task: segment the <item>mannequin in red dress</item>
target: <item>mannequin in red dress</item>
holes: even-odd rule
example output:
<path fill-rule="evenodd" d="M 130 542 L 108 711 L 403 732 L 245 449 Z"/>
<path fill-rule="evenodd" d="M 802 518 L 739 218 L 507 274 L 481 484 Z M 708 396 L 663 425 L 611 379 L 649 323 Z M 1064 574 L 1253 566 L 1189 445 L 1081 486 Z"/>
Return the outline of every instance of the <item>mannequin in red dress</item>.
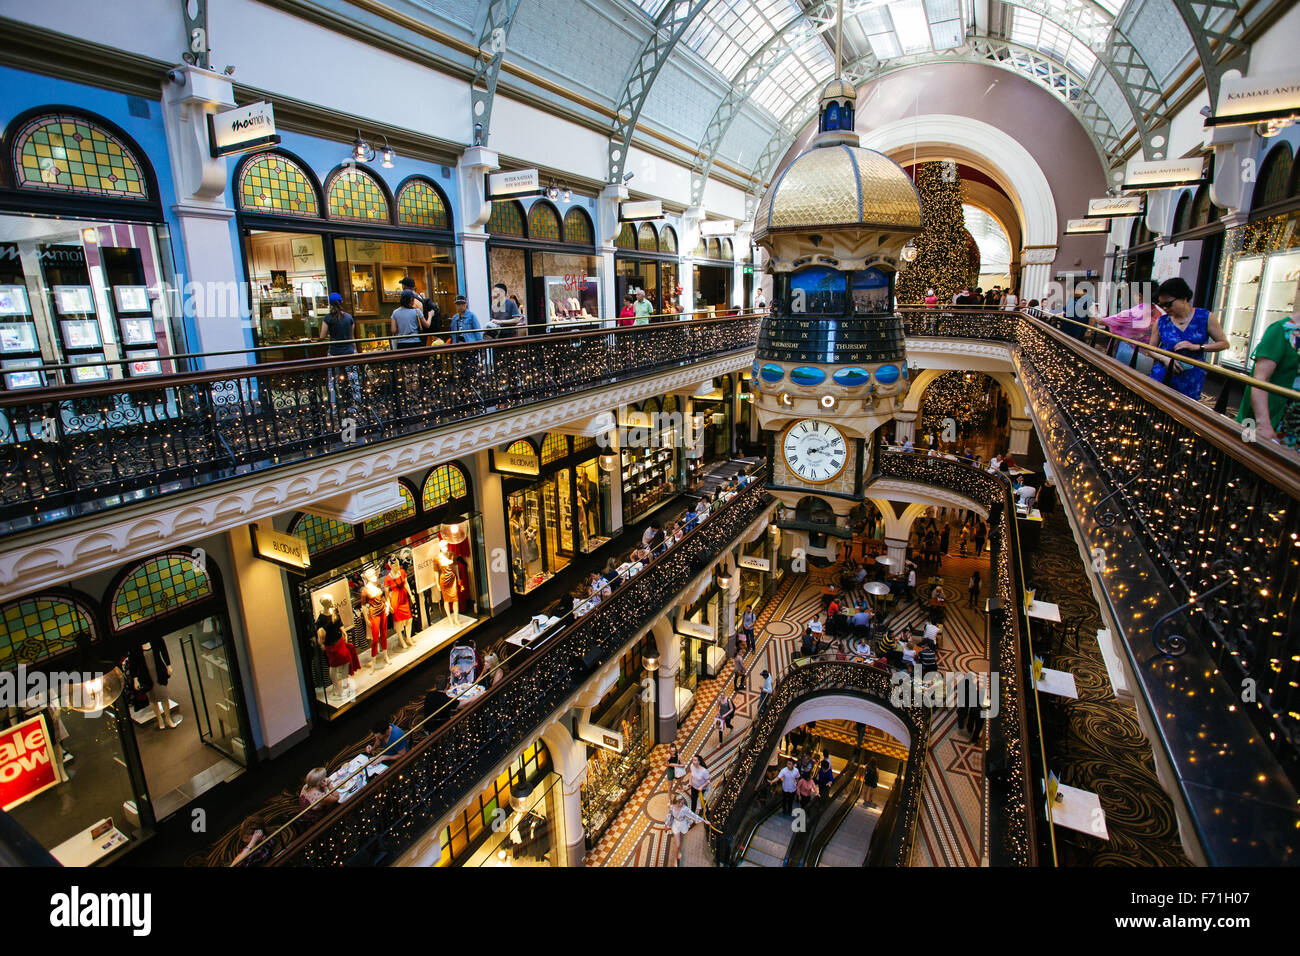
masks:
<path fill-rule="evenodd" d="M 392 555 L 388 562 L 389 571 L 383 582 L 385 592 L 394 620 L 394 626 L 399 645 L 402 649 L 414 647 L 414 642 L 411 637 L 413 596 L 404 570 L 397 555 Z"/>

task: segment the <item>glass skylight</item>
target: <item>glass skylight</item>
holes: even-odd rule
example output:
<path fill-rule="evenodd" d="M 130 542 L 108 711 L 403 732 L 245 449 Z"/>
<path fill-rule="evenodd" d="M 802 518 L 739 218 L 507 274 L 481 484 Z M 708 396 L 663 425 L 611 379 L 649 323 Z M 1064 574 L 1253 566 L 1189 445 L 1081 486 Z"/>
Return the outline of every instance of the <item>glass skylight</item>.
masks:
<path fill-rule="evenodd" d="M 1012 41 L 1035 49 L 1064 64 L 1080 76 L 1087 77 L 1096 63 L 1096 57 L 1081 40 L 1035 13 L 1018 7 L 1013 9 L 1010 37 Z"/>
<path fill-rule="evenodd" d="M 682 42 L 701 56 L 728 79 L 733 78 L 756 51 L 778 33 L 803 16 L 803 11 L 797 0 L 715 0 L 697 14 L 682 37 Z"/>

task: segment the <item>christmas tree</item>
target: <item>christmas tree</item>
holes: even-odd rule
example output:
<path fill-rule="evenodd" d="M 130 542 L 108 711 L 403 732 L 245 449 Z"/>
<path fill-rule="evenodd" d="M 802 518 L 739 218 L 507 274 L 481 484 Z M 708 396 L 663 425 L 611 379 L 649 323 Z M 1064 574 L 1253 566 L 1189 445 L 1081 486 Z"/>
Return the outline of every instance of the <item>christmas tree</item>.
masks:
<path fill-rule="evenodd" d="M 978 255 L 972 257 L 970 238 L 965 228 L 959 177 L 956 162 L 924 162 L 914 169 L 915 182 L 920 197 L 925 227 L 914 239 L 918 254 L 911 263 L 903 262 L 897 283 L 898 302 L 919 303 L 925 298 L 929 289 L 933 289 L 940 303 L 949 303 L 958 292 L 968 286 L 973 290 L 978 281 L 979 267 Z"/>

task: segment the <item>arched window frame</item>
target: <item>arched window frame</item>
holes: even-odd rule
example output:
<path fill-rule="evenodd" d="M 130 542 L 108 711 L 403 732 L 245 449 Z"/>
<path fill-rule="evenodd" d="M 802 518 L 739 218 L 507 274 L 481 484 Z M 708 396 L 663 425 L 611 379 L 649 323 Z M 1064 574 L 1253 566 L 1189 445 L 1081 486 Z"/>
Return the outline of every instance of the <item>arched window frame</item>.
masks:
<path fill-rule="evenodd" d="M 395 203 L 392 194 L 384 180 L 373 169 L 361 164 L 347 163 L 334 168 L 326 177 L 324 186 L 325 204 L 322 208 L 326 219 L 332 222 L 341 222 L 356 225 L 376 225 L 385 226 L 395 224 Z M 381 218 L 362 218 L 338 215 L 331 212 L 330 203 L 335 186 L 346 175 L 364 176 L 373 182 L 378 188 L 385 205 L 385 216 Z"/>
<path fill-rule="evenodd" d="M 677 234 L 672 226 L 666 224 L 660 229 L 659 242 L 659 251 L 671 255 L 677 255 L 679 246 Z"/>
<path fill-rule="evenodd" d="M 564 242 L 564 220 L 557 207 L 546 199 L 536 199 L 528 209 L 527 230 L 529 238 L 547 242 Z M 543 235 L 542 230 L 537 227 L 543 224 L 534 221 L 534 216 L 540 218 L 549 213 L 553 220 L 555 227 L 555 236 Z"/>
<path fill-rule="evenodd" d="M 1294 154 L 1289 143 L 1279 142 L 1271 148 L 1260 165 L 1257 180 L 1252 195 L 1251 208 L 1252 212 L 1261 208 L 1274 205 L 1283 201 L 1287 198 L 1294 168 Z"/>
<path fill-rule="evenodd" d="M 115 577 L 107 590 L 104 606 L 110 632 L 114 634 L 132 633 L 144 629 L 159 621 L 173 622 L 178 619 L 194 619 L 205 616 L 207 612 L 195 612 L 196 608 L 207 608 L 214 602 L 219 602 L 224 608 L 224 595 L 218 569 L 209 555 L 200 567 L 195 558 L 196 549 L 181 547 L 159 552 L 126 567 Z M 140 620 L 124 624 L 118 623 L 118 603 L 124 587 L 142 568 L 164 559 L 174 559 L 200 570 L 208 589 L 207 594 L 171 606 Z"/>
<path fill-rule="evenodd" d="M 522 205 L 516 199 L 493 200 L 493 212 L 485 228 L 489 235 L 514 238 L 527 238 L 528 231 L 527 227 L 528 219 L 527 214 Z M 500 226 L 504 217 L 498 218 L 498 208 L 503 210 L 508 207 L 512 207 L 517 214 L 520 231 L 516 232 L 494 230 L 494 223 Z"/>
<path fill-rule="evenodd" d="M 421 175 L 413 175 L 403 179 L 394 192 L 394 219 L 397 225 L 403 228 L 454 231 L 454 218 L 450 202 L 445 192 L 429 177 Z M 400 209 L 402 199 L 407 189 L 417 185 L 422 185 L 431 189 L 441 202 L 446 222 L 443 226 L 421 224 L 402 221 Z"/>
<path fill-rule="evenodd" d="M 471 502 L 473 498 L 473 488 L 466 470 L 459 464 L 455 462 L 447 462 L 430 469 L 421 483 L 421 492 L 419 498 L 421 513 L 429 513 L 455 502 Z M 444 501 L 430 503 L 429 499 L 430 495 L 430 484 L 438 473 L 447 468 L 451 472 L 457 474 L 465 492 L 459 495 L 453 493 L 455 486 L 454 481 L 449 482 L 449 491 L 448 496 Z"/>
<path fill-rule="evenodd" d="M 565 243 L 589 246 L 595 246 L 595 236 L 594 225 L 591 218 L 584 209 L 574 206 L 563 217 L 563 235 Z M 576 237 L 573 233 L 579 229 L 584 230 L 585 235 Z M 571 227 L 571 223 L 578 223 L 582 222 L 581 226 Z"/>
<path fill-rule="evenodd" d="M 247 154 L 235 167 L 232 182 L 232 193 L 236 204 L 241 214 L 311 221 L 324 221 L 323 213 L 326 207 L 323 190 L 320 183 L 310 166 L 294 154 L 282 149 L 268 149 Z M 316 206 L 316 213 L 295 212 L 277 209 L 266 209 L 244 204 L 242 187 L 245 171 L 260 158 L 265 156 L 274 156 L 290 163 L 302 173 L 312 193 Z"/>
<path fill-rule="evenodd" d="M 80 615 L 88 626 L 85 630 L 72 631 L 64 640 L 71 640 L 69 647 L 36 658 L 22 652 L 25 643 L 14 645 L 12 651 L 0 658 L 0 672 L 15 669 L 19 663 L 31 669 L 38 669 L 62 662 L 76 659 L 102 644 L 106 632 L 100 619 L 97 603 L 91 596 L 70 588 L 56 588 L 0 602 L 0 624 L 7 639 L 11 639 L 14 631 L 9 625 L 11 615 L 24 605 L 34 605 L 42 603 L 67 605 Z"/>

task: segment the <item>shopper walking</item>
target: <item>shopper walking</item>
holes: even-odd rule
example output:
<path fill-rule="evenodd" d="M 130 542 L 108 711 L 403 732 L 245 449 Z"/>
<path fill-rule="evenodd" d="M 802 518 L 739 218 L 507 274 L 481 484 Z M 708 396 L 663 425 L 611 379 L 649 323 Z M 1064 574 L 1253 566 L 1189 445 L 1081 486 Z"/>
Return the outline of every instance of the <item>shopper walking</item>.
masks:
<path fill-rule="evenodd" d="M 864 805 L 868 807 L 874 807 L 873 799 L 875 787 L 879 784 L 877 761 L 876 757 L 874 756 L 869 758 L 864 771 Z"/>
<path fill-rule="evenodd" d="M 502 283 L 496 283 L 492 290 L 491 326 L 496 329 L 495 338 L 508 338 L 522 333 L 523 316 L 515 301 L 509 297 L 507 287 Z"/>
<path fill-rule="evenodd" d="M 968 585 L 969 601 L 969 608 L 976 609 L 979 596 L 981 589 L 981 579 L 980 572 L 977 570 L 973 572 Z"/>
<path fill-rule="evenodd" d="M 342 309 L 343 299 L 340 293 L 331 293 L 329 297 L 329 314 L 322 320 L 320 340 L 330 342 L 327 354 L 331 357 L 355 354 L 357 350 L 354 340 L 354 317 Z M 337 404 L 336 382 L 347 381 L 353 406 L 360 406 L 360 388 L 358 367 L 354 365 L 334 369 L 328 380 L 331 403 Z"/>
<path fill-rule="evenodd" d="M 978 521 L 975 532 L 975 557 L 981 557 L 984 549 L 987 533 L 987 528 L 983 521 Z"/>
<path fill-rule="evenodd" d="M 701 795 L 705 793 L 710 783 L 710 774 L 704 759 L 698 754 L 691 758 L 689 773 L 691 792 L 691 811 L 698 811 Z"/>
<path fill-rule="evenodd" d="M 754 610 L 754 605 L 750 604 L 743 613 L 742 617 L 741 628 L 744 635 L 747 647 L 751 649 L 755 648 L 755 640 L 754 633 L 756 622 L 756 616 Z"/>
<path fill-rule="evenodd" d="M 643 288 L 636 289 L 636 299 L 633 306 L 634 316 L 633 325 L 646 325 L 650 324 L 650 317 L 654 311 L 654 307 L 653 303 L 649 301 Z"/>
<path fill-rule="evenodd" d="M 1192 289 L 1184 279 L 1176 277 L 1161 283 L 1156 293 L 1157 305 L 1166 312 L 1155 323 L 1148 345 L 1175 352 L 1186 352 L 1190 358 L 1206 361 L 1205 353 L 1225 350 L 1230 346 L 1217 319 L 1206 309 L 1192 307 Z M 1157 355 L 1150 376 L 1196 401 L 1200 399 L 1206 375 L 1205 369 Z"/>
<path fill-rule="evenodd" d="M 724 693 L 720 696 L 718 712 L 715 718 L 715 725 L 717 729 L 719 745 L 723 743 L 724 737 L 723 733 L 724 725 L 727 732 L 733 729 L 732 723 L 735 715 L 735 706 L 730 696 Z"/>
<path fill-rule="evenodd" d="M 812 777 L 811 772 L 804 772 L 800 777 L 796 785 L 796 791 L 801 808 L 806 812 L 812 801 L 818 794 L 818 788 Z"/>
<path fill-rule="evenodd" d="M 679 867 L 683 865 L 684 851 L 684 838 L 694 823 L 699 822 L 704 822 L 702 817 L 688 809 L 683 795 L 677 795 L 672 800 L 667 820 L 669 827 L 672 852 Z"/>
<path fill-rule="evenodd" d="M 761 712 L 767 700 L 772 692 L 773 684 L 771 675 L 769 671 L 765 669 L 761 672 L 762 682 L 761 689 L 756 713 Z"/>
<path fill-rule="evenodd" d="M 688 772 L 687 767 L 681 760 L 678 748 L 675 741 L 670 747 L 667 765 L 667 774 L 670 790 L 670 798 L 676 797 L 677 793 L 679 782 Z"/>
<path fill-rule="evenodd" d="M 787 760 L 786 766 L 777 774 L 782 790 L 782 812 L 786 815 L 792 815 L 794 802 L 798 787 L 800 775 L 795 765 L 793 758 Z"/>
<path fill-rule="evenodd" d="M 748 691 L 747 680 L 747 670 L 743 654 L 738 652 L 734 659 L 734 669 L 733 694 L 738 695 L 743 693 L 747 696 Z"/>

